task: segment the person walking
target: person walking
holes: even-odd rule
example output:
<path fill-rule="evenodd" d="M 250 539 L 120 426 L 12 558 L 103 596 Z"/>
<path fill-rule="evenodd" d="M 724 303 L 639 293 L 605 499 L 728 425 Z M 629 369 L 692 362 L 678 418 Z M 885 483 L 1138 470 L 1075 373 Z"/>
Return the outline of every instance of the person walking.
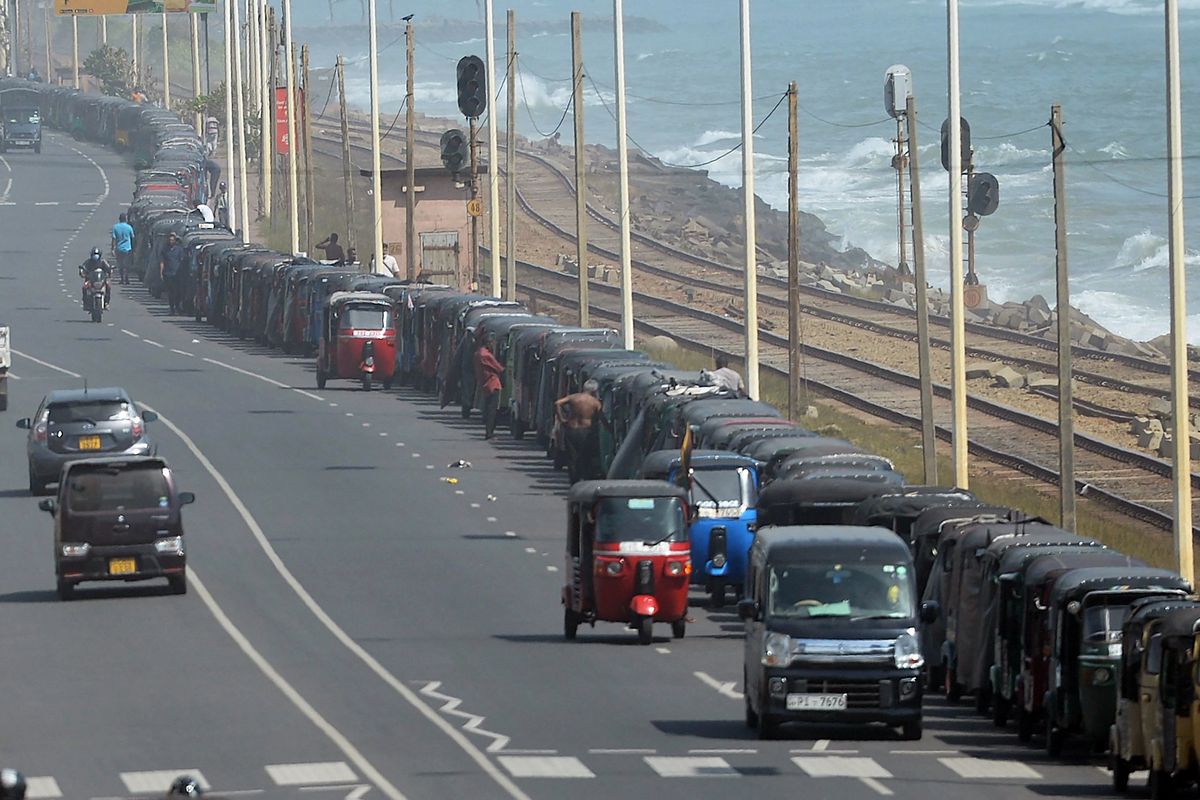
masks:
<path fill-rule="evenodd" d="M 182 312 L 183 302 L 183 292 L 181 284 L 184 271 L 184 254 L 183 247 L 179 242 L 176 233 L 172 232 L 168 234 L 167 245 L 164 249 L 160 263 L 160 276 L 163 281 L 168 295 L 169 313 L 174 314 Z"/>
<path fill-rule="evenodd" d="M 476 381 L 478 389 L 482 396 L 482 413 L 485 431 L 484 440 L 492 438 L 495 428 L 502 382 L 503 367 L 494 356 L 493 351 L 495 342 L 494 335 L 488 334 L 480 343 L 474 357 Z"/>
<path fill-rule="evenodd" d="M 372 273 L 394 277 L 399 277 L 399 266 L 396 258 L 389 254 L 389 246 L 385 243 L 382 247 L 383 255 L 382 260 L 382 266 L 377 266 L 375 257 L 373 255 L 370 264 Z"/>
<path fill-rule="evenodd" d="M 599 383 L 593 379 L 584 383 L 581 392 L 569 394 L 557 400 L 555 404 L 557 417 L 564 434 L 564 443 L 569 459 L 569 475 L 572 483 L 597 477 L 599 470 L 598 464 L 599 445 L 595 420 L 602 410 L 602 403 L 598 397 Z"/>
<path fill-rule="evenodd" d="M 128 223 L 126 213 L 120 213 L 118 222 L 112 228 L 112 250 L 115 256 L 120 285 L 129 285 L 128 274 L 132 258 L 134 243 L 134 229 Z"/>
<path fill-rule="evenodd" d="M 326 239 L 314 245 L 315 249 L 323 250 L 325 261 L 331 261 L 337 264 L 343 263 L 345 259 L 345 254 L 339 242 L 339 238 L 337 233 L 331 233 Z"/>

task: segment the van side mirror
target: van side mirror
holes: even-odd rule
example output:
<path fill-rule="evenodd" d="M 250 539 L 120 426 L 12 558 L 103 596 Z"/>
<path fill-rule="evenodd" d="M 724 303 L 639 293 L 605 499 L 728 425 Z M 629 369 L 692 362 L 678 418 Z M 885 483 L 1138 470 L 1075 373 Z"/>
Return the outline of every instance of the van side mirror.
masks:
<path fill-rule="evenodd" d="M 178 498 L 181 505 L 185 505 L 194 503 L 196 498 L 194 492 L 179 492 Z"/>
<path fill-rule="evenodd" d="M 143 422 L 151 422 L 159 420 L 159 415 L 155 412 L 151 411 L 143 411 L 141 415 Z"/>
<path fill-rule="evenodd" d="M 39 501 L 38 508 L 53 515 L 56 514 L 58 506 L 56 498 L 47 498 Z"/>
<path fill-rule="evenodd" d="M 27 417 L 19 419 L 15 424 L 18 429 L 28 430 L 32 428 L 32 419 Z"/>
<path fill-rule="evenodd" d="M 937 621 L 941 613 L 940 604 L 936 601 L 921 602 L 919 616 L 920 621 L 925 624 L 931 624 Z"/>
<path fill-rule="evenodd" d="M 739 617 L 744 620 L 755 620 L 761 618 L 761 610 L 758 602 L 751 598 L 745 598 L 737 602 L 737 612 Z"/>

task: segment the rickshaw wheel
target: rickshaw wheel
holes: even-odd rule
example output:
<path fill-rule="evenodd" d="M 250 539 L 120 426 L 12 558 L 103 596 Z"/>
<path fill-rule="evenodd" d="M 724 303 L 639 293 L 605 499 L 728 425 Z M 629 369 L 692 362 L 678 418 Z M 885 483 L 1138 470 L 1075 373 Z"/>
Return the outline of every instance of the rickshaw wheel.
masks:
<path fill-rule="evenodd" d="M 759 721 L 759 716 L 752 708 L 748 699 L 744 700 L 745 710 L 745 723 L 748 728 L 753 729 L 757 729 Z"/>
<path fill-rule="evenodd" d="M 525 430 L 523 422 L 514 414 L 510 417 L 510 433 L 514 439 L 519 440 L 524 438 Z"/>
<path fill-rule="evenodd" d="M 954 670 L 946 664 L 944 671 L 944 692 L 946 699 L 950 702 L 957 702 L 961 697 L 961 687 L 956 681 L 956 675 Z"/>
<path fill-rule="evenodd" d="M 637 626 L 638 640 L 640 644 L 647 645 L 651 644 L 653 636 L 653 618 L 647 616 L 639 619 Z"/>
<path fill-rule="evenodd" d="M 686 631 L 686 619 L 680 619 L 671 623 L 672 636 L 676 639 L 681 639 L 685 637 Z"/>
<path fill-rule="evenodd" d="M 383 385 L 386 390 L 390 390 L 392 387 L 394 379 L 394 375 L 393 377 L 388 377 L 383 380 Z"/>
<path fill-rule="evenodd" d="M 1174 792 L 1173 780 L 1171 774 L 1163 770 L 1155 770 L 1151 769 L 1149 777 L 1148 784 L 1151 800 L 1167 800 L 1173 796 Z"/>
<path fill-rule="evenodd" d="M 996 727 L 1004 727 L 1007 723 L 1010 711 L 1010 700 L 997 693 L 993 693 L 992 704 L 992 718 L 993 722 Z"/>
<path fill-rule="evenodd" d="M 918 719 L 902 723 L 901 729 L 901 739 L 908 741 L 916 741 L 921 739 L 923 735 L 923 725 L 922 720 Z"/>
<path fill-rule="evenodd" d="M 326 385 L 326 375 L 322 370 L 318 369 L 317 372 L 317 388 L 323 390 Z"/>
<path fill-rule="evenodd" d="M 764 740 L 776 739 L 779 731 L 779 722 L 764 713 L 757 715 L 757 735 L 759 739 Z"/>
<path fill-rule="evenodd" d="M 991 696 L 991 689 L 989 685 L 985 685 L 977 689 L 975 696 L 975 703 L 976 711 L 982 715 L 986 714 L 990 708 Z"/>
<path fill-rule="evenodd" d="M 708 590 L 710 601 L 711 608 L 721 608 L 725 606 L 726 602 L 726 585 L 718 579 L 713 579 L 709 584 Z"/>
<path fill-rule="evenodd" d="M 371 392 L 372 384 L 372 375 L 368 372 L 364 372 L 361 379 L 361 383 L 363 391 Z"/>
<path fill-rule="evenodd" d="M 1058 757 L 1062 751 L 1065 738 L 1065 733 L 1055 725 L 1052 717 L 1048 713 L 1046 725 L 1045 744 L 1047 754 L 1052 757 Z"/>
<path fill-rule="evenodd" d="M 1113 787 L 1116 792 L 1123 792 L 1127 791 L 1131 770 L 1129 762 L 1114 754 L 1110 756 L 1110 768 L 1112 772 L 1112 779 Z"/>
<path fill-rule="evenodd" d="M 1032 739 L 1033 731 L 1033 721 L 1031 715 L 1022 707 L 1018 707 L 1016 715 L 1017 719 L 1018 739 L 1022 742 L 1028 742 Z"/>
<path fill-rule="evenodd" d="M 564 635 L 565 639 L 572 641 L 577 638 L 577 631 L 580 621 L 577 615 L 567 607 L 564 611 Z"/>

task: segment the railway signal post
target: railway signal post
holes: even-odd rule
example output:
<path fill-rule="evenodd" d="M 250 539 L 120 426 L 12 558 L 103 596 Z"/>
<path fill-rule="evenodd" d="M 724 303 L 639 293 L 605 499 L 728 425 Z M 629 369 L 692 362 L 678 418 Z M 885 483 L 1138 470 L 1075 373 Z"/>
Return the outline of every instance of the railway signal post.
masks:
<path fill-rule="evenodd" d="M 1052 142 L 1053 188 L 1055 207 L 1056 282 L 1058 377 L 1060 507 L 1061 527 L 1074 533 L 1076 526 L 1076 509 L 1074 479 L 1074 455 L 1072 377 L 1070 322 L 1070 297 L 1068 277 L 1066 214 L 1065 171 L 1064 157 L 1065 143 L 1062 134 L 1061 108 L 1057 103 L 1051 106 L 1050 126 Z"/>

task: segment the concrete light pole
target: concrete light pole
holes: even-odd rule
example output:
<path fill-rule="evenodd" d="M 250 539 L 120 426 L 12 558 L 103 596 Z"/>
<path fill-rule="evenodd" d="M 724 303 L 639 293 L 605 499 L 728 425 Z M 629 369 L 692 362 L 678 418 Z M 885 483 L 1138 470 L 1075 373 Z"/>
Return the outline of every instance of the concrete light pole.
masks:
<path fill-rule="evenodd" d="M 963 293 L 962 180 L 961 152 L 958 0 L 947 0 L 948 89 L 949 233 L 949 242 L 952 345 L 951 349 L 952 431 L 953 466 L 956 486 L 964 489 L 969 488 L 966 386 L 965 373 L 965 314 Z"/>
<path fill-rule="evenodd" d="M 757 266 L 753 130 L 753 108 L 750 21 L 750 0 L 740 0 L 742 161 L 745 231 L 744 301 L 745 307 L 745 381 L 747 394 L 753 399 L 759 398 L 759 357 L 757 295 Z"/>
<path fill-rule="evenodd" d="M 619 173 L 619 209 L 622 308 L 621 315 L 622 332 L 624 347 L 630 350 L 634 349 L 634 334 L 630 232 L 626 108 L 624 64 L 623 7 L 622 0 L 614 0 L 615 66 L 617 142 Z M 579 267 L 586 270 L 585 262 Z"/>

